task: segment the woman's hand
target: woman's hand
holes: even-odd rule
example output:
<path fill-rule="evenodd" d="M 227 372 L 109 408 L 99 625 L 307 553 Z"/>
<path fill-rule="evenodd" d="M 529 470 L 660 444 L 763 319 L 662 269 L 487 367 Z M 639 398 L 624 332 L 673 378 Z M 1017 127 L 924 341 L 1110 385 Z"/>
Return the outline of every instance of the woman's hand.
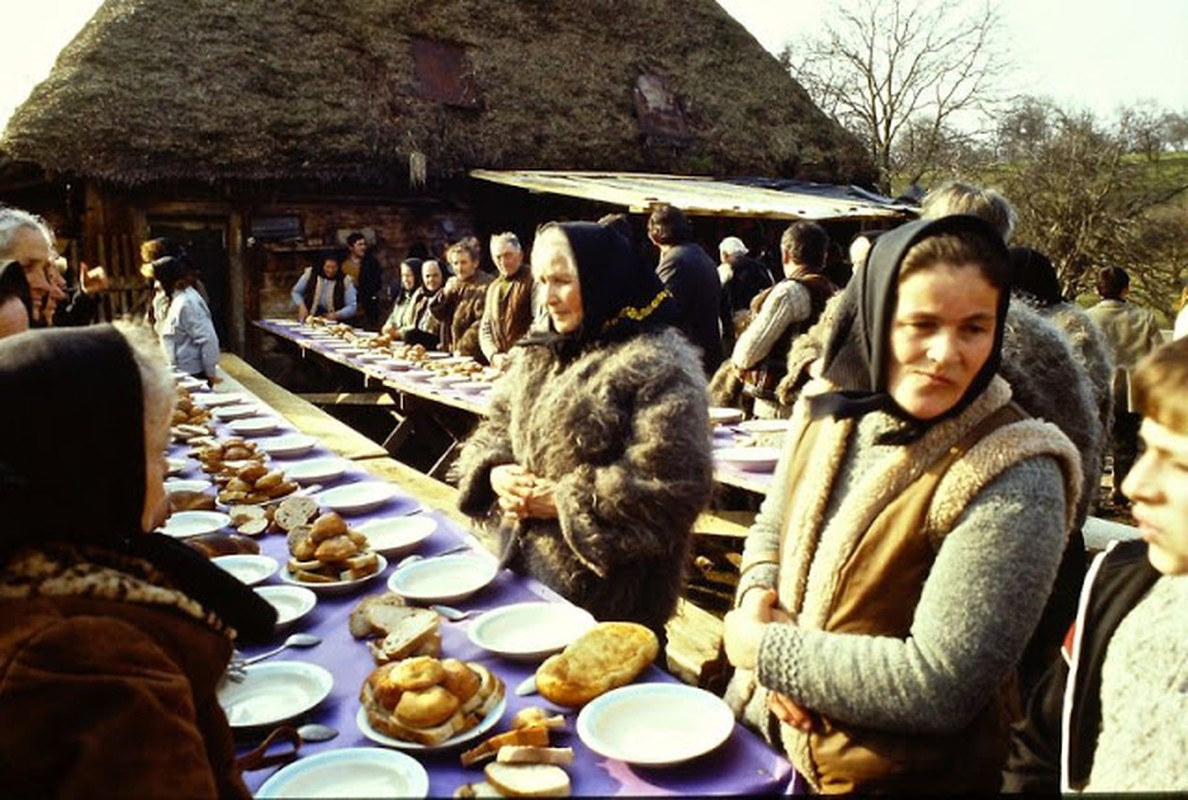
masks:
<path fill-rule="evenodd" d="M 298 304 L 297 313 L 297 321 L 302 323 L 306 320 L 309 315 L 308 309 L 304 303 Z"/>
<path fill-rule="evenodd" d="M 755 669 L 759 646 L 766 627 L 772 621 L 773 609 L 776 599 L 775 591 L 768 588 L 755 588 L 745 593 L 739 606 L 724 616 L 724 644 L 728 661 L 737 668 Z"/>
<path fill-rule="evenodd" d="M 504 512 L 520 518 L 539 518 L 543 519 L 556 518 L 557 514 L 553 493 L 554 485 L 552 481 L 538 477 L 515 463 L 493 467 L 490 476 L 491 487 L 498 497 L 500 507 Z"/>
<path fill-rule="evenodd" d="M 803 731 L 811 731 L 813 722 L 810 712 L 785 695 L 777 692 L 771 691 L 768 696 L 768 708 L 784 723 Z"/>

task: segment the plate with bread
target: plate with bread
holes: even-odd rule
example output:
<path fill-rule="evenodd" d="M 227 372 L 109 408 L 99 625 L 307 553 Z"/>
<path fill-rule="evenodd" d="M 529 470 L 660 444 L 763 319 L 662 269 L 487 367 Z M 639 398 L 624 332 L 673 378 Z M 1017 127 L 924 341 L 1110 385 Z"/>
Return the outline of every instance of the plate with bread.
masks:
<path fill-rule="evenodd" d="M 368 747 L 331 750 L 304 757 L 284 767 L 266 780 L 255 794 L 256 798 L 301 798 L 316 797 L 361 798 L 390 797 L 424 798 L 428 796 L 429 778 L 425 768 L 413 758 L 402 753 Z"/>
<path fill-rule="evenodd" d="M 359 729 L 368 739 L 388 747 L 406 750 L 443 750 L 468 742 L 484 734 L 498 722 L 507 707 L 504 683 L 484 665 L 455 659 L 441 659 L 431 656 L 414 656 L 379 666 L 367 678 L 360 691 L 360 706 L 356 718 Z"/>
<path fill-rule="evenodd" d="M 683 763 L 716 749 L 730 736 L 734 726 L 733 713 L 721 698 L 705 690 L 679 683 L 646 683 L 620 687 L 598 697 L 585 706 L 578 715 L 576 727 L 579 737 L 593 751 L 609 758 L 640 766 L 661 767 Z"/>
<path fill-rule="evenodd" d="M 277 724 L 298 716 L 318 705 L 329 695 L 333 685 L 333 676 L 322 666 L 300 661 L 275 661 L 268 663 L 253 664 L 244 668 L 242 681 L 224 679 L 217 689 L 217 699 L 226 714 L 229 725 L 233 728 L 247 728 Z"/>
<path fill-rule="evenodd" d="M 494 654 L 516 661 L 536 661 L 561 650 L 595 625 L 595 619 L 588 611 L 568 603 L 553 603 L 540 601 L 512 604 L 491 610 L 478 617 L 469 627 L 468 635 L 472 643 Z"/>
<path fill-rule="evenodd" d="M 369 549 L 366 537 L 348 526 L 343 518 L 332 512 L 316 516 L 317 509 L 315 504 L 312 513 L 305 523 L 293 524 L 296 520 L 288 520 L 287 542 L 291 558 L 280 578 L 288 583 L 307 587 L 316 592 L 330 594 L 348 592 L 379 575 L 388 566 L 385 557 Z"/>

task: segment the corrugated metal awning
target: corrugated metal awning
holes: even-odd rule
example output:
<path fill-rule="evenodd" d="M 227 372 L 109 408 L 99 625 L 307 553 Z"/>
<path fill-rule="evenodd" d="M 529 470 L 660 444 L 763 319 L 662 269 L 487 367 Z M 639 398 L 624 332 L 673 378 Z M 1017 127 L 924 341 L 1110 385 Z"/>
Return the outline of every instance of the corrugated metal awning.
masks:
<path fill-rule="evenodd" d="M 632 173 L 494 170 L 477 169 L 470 172 L 472 177 L 539 193 L 552 193 L 606 203 L 641 213 L 660 202 L 668 203 L 691 215 L 816 220 L 896 220 L 915 215 L 914 208 L 857 188 L 778 179 L 749 178 L 717 179 L 706 177 Z"/>

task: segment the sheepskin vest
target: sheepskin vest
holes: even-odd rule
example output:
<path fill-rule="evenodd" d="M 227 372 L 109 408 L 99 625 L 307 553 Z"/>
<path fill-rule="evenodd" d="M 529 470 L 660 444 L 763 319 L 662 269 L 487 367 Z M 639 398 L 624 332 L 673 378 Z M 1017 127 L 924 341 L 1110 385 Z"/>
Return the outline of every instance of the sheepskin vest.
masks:
<path fill-rule="evenodd" d="M 855 420 L 803 420 L 795 432 L 789 482 L 797 496 L 785 520 L 780 559 L 779 601 L 800 626 L 841 633 L 908 638 L 916 606 L 942 539 L 980 489 L 1013 463 L 1038 455 L 1054 455 L 1065 466 L 1067 507 L 1066 520 L 1072 520 L 1079 483 L 1078 460 L 1069 441 L 1050 424 L 1032 420 L 1010 400 L 1010 389 L 1000 377 L 958 417 L 937 424 L 919 441 L 903 448 L 887 469 L 874 469 L 846 496 L 832 520 L 822 517 Z M 873 730 L 820 716 L 811 734 L 781 725 L 782 742 L 798 768 L 819 791 L 831 793 L 858 791 L 995 791 L 1005 754 L 1009 724 L 1020 712 L 1013 673 L 972 721 L 960 731 L 936 734 Z"/>
<path fill-rule="evenodd" d="M 510 278 L 496 278 L 487 288 L 486 306 L 491 307 L 494 323 L 490 329 L 496 352 L 504 353 L 527 332 L 532 321 L 532 304 L 533 281 L 530 270 L 523 266 Z"/>
<path fill-rule="evenodd" d="M 315 302 L 320 302 L 323 292 L 323 284 L 325 279 L 320 272 L 316 272 L 311 269 L 310 276 L 305 288 L 303 299 L 306 308 L 311 314 L 328 313 L 342 308 L 345 304 L 345 286 L 346 280 L 345 276 L 333 281 L 332 300 L 333 306 L 329 308 L 319 306 L 315 308 Z"/>

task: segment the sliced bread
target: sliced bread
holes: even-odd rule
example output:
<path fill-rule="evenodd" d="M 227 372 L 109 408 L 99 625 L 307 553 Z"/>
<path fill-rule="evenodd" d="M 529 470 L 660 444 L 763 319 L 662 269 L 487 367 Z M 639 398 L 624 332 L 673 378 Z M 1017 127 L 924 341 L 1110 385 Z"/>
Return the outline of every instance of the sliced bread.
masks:
<path fill-rule="evenodd" d="M 571 792 L 570 778 L 566 772 L 558 766 L 550 764 L 505 764 L 496 762 L 486 765 L 484 772 L 487 782 L 507 797 L 568 797 Z"/>

